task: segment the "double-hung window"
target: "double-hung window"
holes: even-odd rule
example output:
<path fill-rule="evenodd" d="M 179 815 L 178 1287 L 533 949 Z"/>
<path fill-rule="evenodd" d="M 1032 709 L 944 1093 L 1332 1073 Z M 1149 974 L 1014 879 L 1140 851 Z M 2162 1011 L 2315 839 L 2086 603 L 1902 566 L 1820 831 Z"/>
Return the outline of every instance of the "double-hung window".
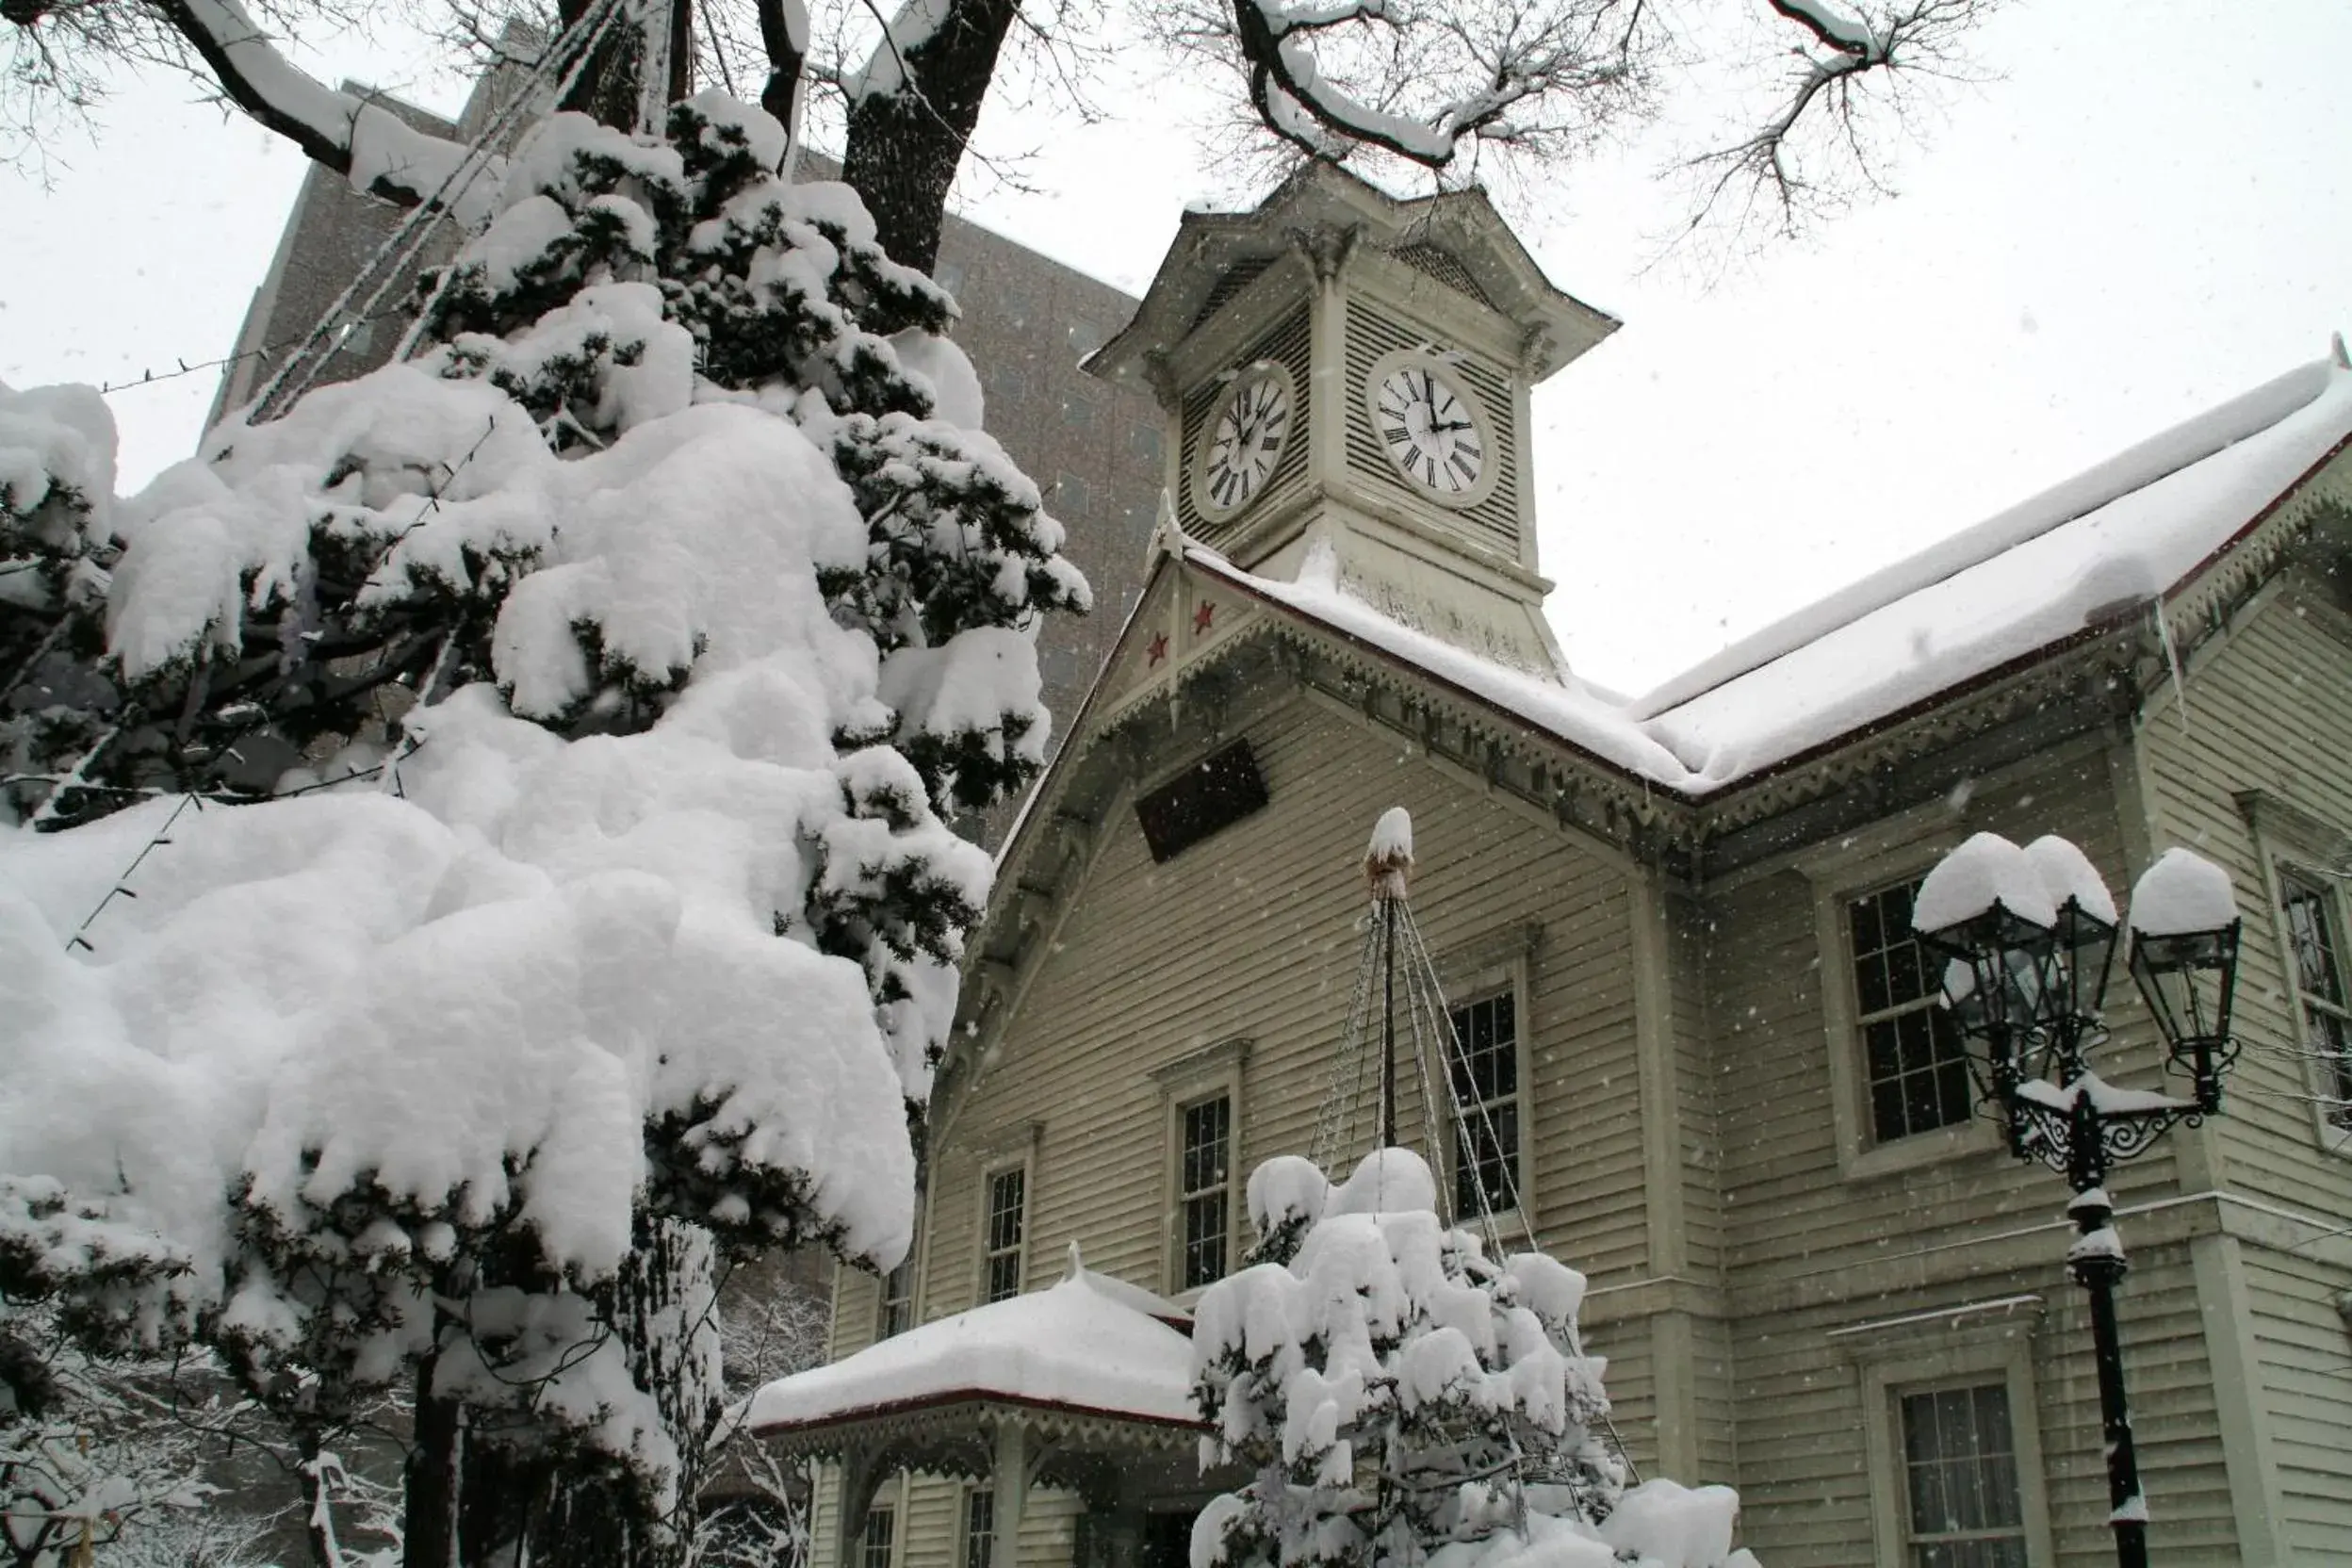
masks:
<path fill-rule="evenodd" d="M 2325 882 L 2282 867 L 2279 878 L 2281 902 L 2295 987 L 2302 1012 L 2306 1048 L 2318 1067 L 2315 1076 L 2328 1121 L 2338 1129 L 2352 1129 L 2352 1007 L 2347 1007 L 2342 934 L 2335 897 Z"/>
<path fill-rule="evenodd" d="M 993 1493 L 984 1487 L 975 1487 L 965 1494 L 963 1553 L 961 1568 L 992 1568 L 994 1531 Z"/>
<path fill-rule="evenodd" d="M 894 1538 L 894 1512 L 889 1506 L 878 1506 L 870 1509 L 866 1515 L 863 1533 L 859 1543 L 858 1568 L 891 1568 Z"/>
<path fill-rule="evenodd" d="M 1911 879 L 1851 900 L 1847 907 L 1855 1023 L 1861 1045 L 1864 1086 L 1871 1140 L 1881 1144 L 1968 1120 L 1974 1098 L 1960 1029 L 1940 1002 L 1941 977 L 1931 956 L 1918 943 L 1910 923 L 1919 881 Z"/>
<path fill-rule="evenodd" d="M 1221 1094 L 1184 1106 L 1180 1113 L 1179 1184 L 1180 1230 L 1179 1289 L 1189 1290 L 1212 1283 L 1228 1271 L 1231 1229 L 1232 1101 Z"/>
<path fill-rule="evenodd" d="M 1520 1206 L 1519 1175 L 1520 1119 L 1518 1029 L 1514 990 L 1507 989 L 1451 1010 L 1454 1050 L 1448 1066 L 1457 1125 L 1453 1128 L 1455 1211 L 1462 1217 L 1511 1212 Z"/>
<path fill-rule="evenodd" d="M 905 1331 L 913 1325 L 913 1285 L 916 1253 L 911 1243 L 906 1258 L 884 1276 L 881 1287 L 876 1328 L 876 1339 L 886 1339 Z"/>
<path fill-rule="evenodd" d="M 1026 1168 L 1015 1167 L 991 1173 L 987 1182 L 984 1225 L 985 1257 L 983 1300 L 987 1302 L 1004 1300 L 1021 1292 L 1026 1177 Z"/>
<path fill-rule="evenodd" d="M 1897 1394 L 1901 1435 L 1906 1568 L 2028 1568 L 2027 1527 L 2008 1390 L 2005 1382 L 1991 1382 Z"/>

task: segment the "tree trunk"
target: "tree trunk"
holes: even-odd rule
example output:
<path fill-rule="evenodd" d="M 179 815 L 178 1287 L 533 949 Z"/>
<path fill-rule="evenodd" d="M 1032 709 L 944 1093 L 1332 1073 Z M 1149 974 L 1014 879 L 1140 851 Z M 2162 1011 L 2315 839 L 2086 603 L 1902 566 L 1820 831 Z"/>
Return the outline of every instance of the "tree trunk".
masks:
<path fill-rule="evenodd" d="M 561 105 L 562 108 L 587 114 L 603 123 L 623 130 L 636 130 L 640 103 L 641 35 L 633 26 L 617 25 L 608 32 Z M 664 102 L 675 103 L 691 93 L 693 54 L 692 0 L 666 0 L 669 65 Z M 557 0 L 561 30 L 567 31 L 580 24 L 593 0 Z"/>
<path fill-rule="evenodd" d="M 674 1492 L 665 1499 L 611 1456 L 572 1454 L 559 1461 L 549 1477 L 547 1507 L 531 1525 L 529 1560 L 575 1568 L 682 1568 L 692 1541 L 697 1499 L 706 1477 L 703 1452 L 720 1408 L 713 1256 L 709 1234 L 694 1225 L 639 1215 L 635 1248 L 619 1273 L 599 1291 L 607 1320 L 623 1350 L 633 1383 L 650 1396 L 679 1461 Z"/>
<path fill-rule="evenodd" d="M 462 1561 L 459 1519 L 465 1472 L 465 1411 L 458 1401 L 433 1392 L 438 1351 L 423 1358 L 417 1373 L 414 1422 L 414 1444 L 403 1476 L 403 1568 L 459 1568 Z"/>
<path fill-rule="evenodd" d="M 879 240 L 892 260 L 928 273 L 936 262 L 945 202 L 996 66 L 1003 41 L 1019 9 L 1018 0 L 950 0 L 947 13 L 931 34 L 904 50 L 904 81 L 896 91 L 868 93 L 851 103 L 842 179 L 862 197 L 876 223 Z"/>
<path fill-rule="evenodd" d="M 317 1427 L 305 1424 L 295 1427 L 294 1435 L 303 1512 L 303 1526 L 314 1568 L 344 1568 L 341 1551 L 333 1527 L 332 1509 L 321 1463 L 323 1449 L 322 1434 Z"/>

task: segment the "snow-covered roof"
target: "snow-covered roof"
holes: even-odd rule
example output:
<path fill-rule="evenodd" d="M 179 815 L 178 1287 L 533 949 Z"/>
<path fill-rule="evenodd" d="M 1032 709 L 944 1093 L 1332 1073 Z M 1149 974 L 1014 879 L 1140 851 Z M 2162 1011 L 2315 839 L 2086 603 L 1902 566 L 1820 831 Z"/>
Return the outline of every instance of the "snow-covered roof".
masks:
<path fill-rule="evenodd" d="M 1764 629 L 1635 701 L 1626 711 L 1689 764 L 1695 790 L 1715 790 L 2171 592 L 2352 437 L 2352 370 L 2333 359 L 2301 367 Z"/>
<path fill-rule="evenodd" d="M 833 1363 L 766 1384 L 753 1397 L 748 1425 L 762 1434 L 960 1399 L 997 1399 L 1137 1420 L 1192 1425 L 1200 1420 L 1190 1394 L 1192 1351 L 1189 1339 L 1155 1314 L 1168 1304 L 1119 1281 L 1077 1268 L 1048 1290 L 1014 1297 L 917 1327 Z"/>
<path fill-rule="evenodd" d="M 1311 561 L 1296 582 L 1251 576 L 1200 544 L 1186 544 L 1186 564 L 1449 685 L 1633 776 L 1692 797 L 1706 796 L 2144 607 L 2185 585 L 2322 466 L 2352 448 L 2352 369 L 2338 356 L 2300 368 L 1767 628 L 1629 703 L 1575 679 L 1513 670 L 1398 622 L 1347 592 Z"/>
<path fill-rule="evenodd" d="M 1511 668 L 1396 620 L 1342 588 L 1312 562 L 1297 582 L 1259 577 L 1235 567 L 1220 554 L 1196 543 L 1186 543 L 1186 563 L 1253 596 L 1291 610 L 1361 644 L 1367 645 L 1629 773 L 1672 788 L 1682 787 L 1690 772 L 1670 750 L 1647 735 L 1620 707 L 1569 677 L 1550 678 Z"/>

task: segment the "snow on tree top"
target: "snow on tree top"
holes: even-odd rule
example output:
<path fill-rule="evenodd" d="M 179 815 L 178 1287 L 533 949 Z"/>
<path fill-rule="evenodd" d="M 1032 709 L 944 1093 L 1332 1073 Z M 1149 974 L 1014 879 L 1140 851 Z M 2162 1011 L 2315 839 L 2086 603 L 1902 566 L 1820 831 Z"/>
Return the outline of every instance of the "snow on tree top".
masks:
<path fill-rule="evenodd" d="M 1944 930 L 1985 915 L 1999 906 L 2012 915 L 2047 928 L 2056 923 L 2056 907 L 2040 868 L 2017 845 L 1995 833 L 1978 832 L 1936 864 L 1922 884 L 1913 905 L 1913 927 L 1921 933 Z"/>
<path fill-rule="evenodd" d="M 2024 854 L 2039 874 L 2053 906 L 2064 906 L 2070 898 L 2086 914 L 2112 926 L 2117 922 L 2117 912 L 2109 890 L 2083 852 L 2069 841 L 2056 835 L 2045 835 L 2025 845 Z"/>
<path fill-rule="evenodd" d="M 1335 1187 L 1324 1207 L 1324 1216 L 1396 1214 L 1421 1212 L 1437 1213 L 1438 1185 L 1426 1161 L 1414 1151 L 1396 1146 L 1368 1153 L 1346 1181 Z"/>
<path fill-rule="evenodd" d="M 1191 1347 L 1185 1335 L 1134 1304 L 1134 1290 L 1080 1268 L 1048 1290 L 1016 1296 L 908 1330 L 835 1363 L 768 1383 L 754 1396 L 748 1423 L 756 1433 L 810 1426 L 872 1411 L 956 1397 L 1001 1397 L 1187 1425 L 1200 1419 L 1191 1396 Z"/>
<path fill-rule="evenodd" d="M 2132 890 L 2129 919 L 2133 933 L 2152 937 L 2170 937 L 2226 928 L 2239 918 L 2230 874 L 2184 847 L 2170 848 L 2144 872 Z"/>
<path fill-rule="evenodd" d="M 1740 1503 L 1733 1489 L 1719 1485 L 1688 1488 L 1661 1477 L 1623 1495 L 1617 1508 L 1600 1527 L 1602 1540 L 1636 1563 L 1659 1568 L 1708 1568 L 1721 1562 L 1726 1568 L 1742 1568 L 1740 1560 L 1755 1560 L 1742 1551 L 1735 1556 L 1731 1544 Z"/>
<path fill-rule="evenodd" d="M 43 386 L 18 392 L 0 383 L 0 514 L 30 514 L 61 490 L 92 510 L 95 524 L 105 526 L 105 510 L 112 499 L 116 459 L 116 433 L 112 419 L 96 389 L 84 385 Z"/>

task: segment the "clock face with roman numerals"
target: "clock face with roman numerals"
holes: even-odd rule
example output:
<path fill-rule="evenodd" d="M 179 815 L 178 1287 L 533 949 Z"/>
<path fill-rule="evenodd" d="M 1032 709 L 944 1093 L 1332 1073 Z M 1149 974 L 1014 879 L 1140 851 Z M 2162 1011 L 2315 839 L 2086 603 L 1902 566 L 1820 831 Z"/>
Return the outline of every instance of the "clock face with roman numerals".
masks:
<path fill-rule="evenodd" d="M 1410 358 L 1378 369 L 1366 393 L 1374 429 L 1390 460 L 1409 481 L 1444 499 L 1461 499 L 1478 486 L 1486 467 L 1487 454 L 1483 424 L 1468 392 L 1435 365 Z"/>
<path fill-rule="evenodd" d="M 1291 433 L 1296 411 L 1290 378 L 1279 366 L 1256 366 L 1236 378 L 1232 392 L 1206 433 L 1196 480 L 1196 498 L 1202 510 L 1222 515 L 1237 512 L 1259 495 L 1274 471 Z"/>

